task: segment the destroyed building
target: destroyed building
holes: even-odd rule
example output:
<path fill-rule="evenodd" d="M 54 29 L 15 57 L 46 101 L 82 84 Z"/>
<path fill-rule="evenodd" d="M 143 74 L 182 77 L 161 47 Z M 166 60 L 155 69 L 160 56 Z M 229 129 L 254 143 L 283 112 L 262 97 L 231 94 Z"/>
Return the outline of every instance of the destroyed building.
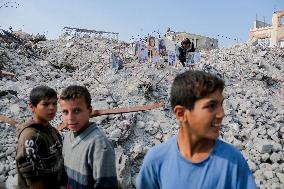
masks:
<path fill-rule="evenodd" d="M 200 50 L 209 50 L 218 48 L 218 40 L 214 38 L 210 38 L 205 36 L 194 34 L 189 33 L 185 32 L 175 32 L 170 30 L 169 29 L 165 35 L 166 39 L 180 43 L 180 42 L 186 38 L 189 38 L 194 44 L 194 46 Z"/>
<path fill-rule="evenodd" d="M 79 37 L 87 37 L 102 38 L 106 38 L 116 40 L 118 40 L 118 37 L 119 33 L 115 32 L 99 31 L 95 30 L 85 29 L 70 27 L 65 27 L 63 28 L 64 34 L 62 35 L 66 36 L 70 36 L 78 38 Z"/>
<path fill-rule="evenodd" d="M 251 29 L 249 39 L 255 41 L 263 46 L 277 47 L 284 48 L 284 11 L 277 11 L 273 13 L 272 18 L 272 25 L 267 23 L 264 21 L 255 20 L 254 23 L 253 29 Z"/>

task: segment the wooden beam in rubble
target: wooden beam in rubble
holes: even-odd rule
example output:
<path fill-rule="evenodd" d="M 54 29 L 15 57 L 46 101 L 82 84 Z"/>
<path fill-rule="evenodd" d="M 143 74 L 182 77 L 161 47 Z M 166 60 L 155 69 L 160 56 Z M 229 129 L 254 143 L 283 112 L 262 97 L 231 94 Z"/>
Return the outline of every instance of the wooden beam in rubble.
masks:
<path fill-rule="evenodd" d="M 0 76 L 10 76 L 15 77 L 15 74 L 10 72 L 5 72 L 7 71 L 0 70 Z"/>
<path fill-rule="evenodd" d="M 91 116 L 91 117 L 95 117 L 104 115 L 117 114 L 134 112 L 143 111 L 149 110 L 162 107 L 165 104 L 162 102 L 157 102 L 159 103 L 155 103 L 147 105 L 133 106 L 125 108 L 108 109 L 98 110 L 93 110 Z M 16 126 L 18 123 L 19 122 L 15 120 L 3 115 L 0 115 L 0 122 L 4 122 L 9 124 L 13 126 Z M 64 123 L 62 123 L 56 127 L 60 131 L 67 127 L 66 126 Z"/>

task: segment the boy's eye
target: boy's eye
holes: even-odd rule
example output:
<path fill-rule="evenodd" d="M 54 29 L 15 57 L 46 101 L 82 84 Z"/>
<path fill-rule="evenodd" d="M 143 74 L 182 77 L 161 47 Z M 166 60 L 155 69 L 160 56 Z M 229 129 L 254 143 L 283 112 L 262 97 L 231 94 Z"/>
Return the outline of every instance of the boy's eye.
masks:
<path fill-rule="evenodd" d="M 211 111 L 215 109 L 216 108 L 216 104 L 210 104 L 205 107 L 206 108 L 207 108 Z"/>
<path fill-rule="evenodd" d="M 63 115 L 67 115 L 68 113 L 68 111 L 63 110 L 62 113 Z"/>
<path fill-rule="evenodd" d="M 78 108 L 75 108 L 74 111 L 74 113 L 80 113 L 82 111 Z"/>

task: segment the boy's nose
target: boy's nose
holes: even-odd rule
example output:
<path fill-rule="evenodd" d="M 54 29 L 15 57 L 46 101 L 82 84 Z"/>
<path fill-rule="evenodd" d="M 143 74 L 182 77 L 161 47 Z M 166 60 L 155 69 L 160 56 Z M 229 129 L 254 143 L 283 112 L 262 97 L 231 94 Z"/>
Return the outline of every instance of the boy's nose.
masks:
<path fill-rule="evenodd" d="M 74 120 L 74 115 L 71 111 L 67 116 L 68 121 L 70 121 Z"/>
<path fill-rule="evenodd" d="M 54 105 L 52 104 L 47 107 L 50 109 L 56 109 L 57 107 L 57 105 Z"/>
<path fill-rule="evenodd" d="M 219 108 L 217 113 L 216 116 L 218 118 L 223 118 L 225 115 L 223 106 L 219 106 L 221 107 Z"/>

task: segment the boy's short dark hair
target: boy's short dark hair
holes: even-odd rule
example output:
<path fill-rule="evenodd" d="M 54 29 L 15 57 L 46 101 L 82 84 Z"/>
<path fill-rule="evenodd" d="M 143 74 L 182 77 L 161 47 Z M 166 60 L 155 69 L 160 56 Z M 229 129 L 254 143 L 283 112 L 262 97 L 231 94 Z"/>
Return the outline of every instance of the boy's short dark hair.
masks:
<path fill-rule="evenodd" d="M 173 110 L 176 105 L 180 105 L 185 107 L 191 111 L 194 107 L 195 102 L 200 99 L 205 97 L 211 93 L 216 92 L 214 91 L 219 90 L 222 92 L 224 88 L 224 81 L 216 76 L 213 75 L 202 71 L 195 71 L 191 70 L 183 73 L 175 77 L 174 81 L 172 85 L 170 97 L 170 103 Z"/>
<path fill-rule="evenodd" d="M 38 86 L 36 87 L 31 90 L 29 98 L 30 98 L 30 101 L 33 106 L 37 106 L 40 101 L 45 99 L 56 98 L 57 100 L 57 94 L 55 90 L 49 87 L 45 86 Z"/>
<path fill-rule="evenodd" d="M 83 97 L 85 100 L 86 104 L 88 108 L 91 106 L 91 96 L 87 88 L 83 86 L 73 85 L 71 86 L 69 86 L 63 90 L 60 96 L 60 100 L 69 100 L 78 98 Z"/>

